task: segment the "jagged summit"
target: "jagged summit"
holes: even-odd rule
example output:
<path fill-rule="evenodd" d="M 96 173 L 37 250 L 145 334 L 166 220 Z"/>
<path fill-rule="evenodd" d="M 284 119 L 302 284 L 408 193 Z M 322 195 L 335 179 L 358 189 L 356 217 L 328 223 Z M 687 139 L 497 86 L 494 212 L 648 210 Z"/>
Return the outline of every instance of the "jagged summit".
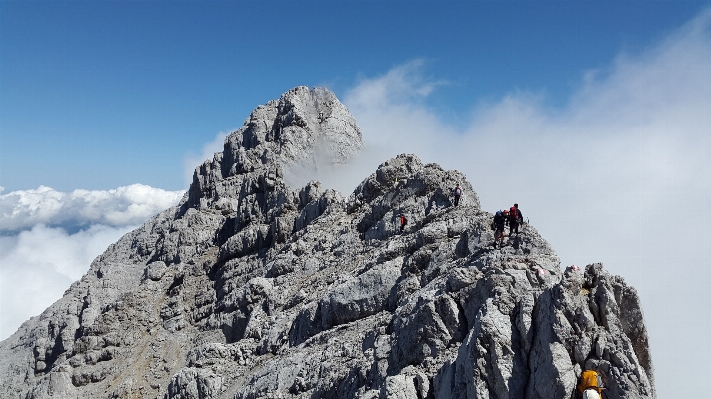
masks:
<path fill-rule="evenodd" d="M 215 158 L 206 161 L 196 169 L 189 192 L 189 206 L 199 205 L 201 200 L 207 201 L 204 205 L 225 198 L 225 194 L 234 192 L 234 182 L 229 179 L 245 174 L 261 174 L 264 180 L 261 184 L 272 185 L 276 178 L 283 178 L 285 170 L 292 167 L 317 168 L 319 164 L 342 164 L 352 158 L 363 146 L 362 135 L 350 113 L 332 92 L 324 88 L 315 88 L 311 90 L 304 86 L 300 86 L 286 92 L 278 99 L 256 108 L 240 129 L 232 133 L 226 138 L 223 152 L 215 154 Z"/>
<path fill-rule="evenodd" d="M 611 276 L 598 264 L 562 271 L 556 253 L 531 225 L 526 225 L 500 249 L 493 249 L 492 215 L 482 210 L 477 195 L 462 173 L 423 163 L 414 155 L 404 154 L 383 163 L 346 198 L 314 181 L 297 190 L 285 183 L 282 169 L 305 159 L 315 159 L 324 140 L 334 163 L 344 161 L 362 142 L 357 128 L 330 91 L 298 88 L 254 111 L 243 128 L 227 137 L 224 151 L 197 168 L 190 192 L 179 206 L 166 210 L 110 246 L 60 300 L 0 344 L 0 397 L 29 399 L 67 397 L 192 399 L 197 398 L 571 398 L 581 370 L 595 367 L 607 376 L 606 398 L 655 398 L 651 360 L 638 295 L 621 278 Z M 453 206 L 449 190 L 460 182 L 465 194 L 458 207 Z M 406 214 L 410 221 L 401 232 L 397 215 Z"/>

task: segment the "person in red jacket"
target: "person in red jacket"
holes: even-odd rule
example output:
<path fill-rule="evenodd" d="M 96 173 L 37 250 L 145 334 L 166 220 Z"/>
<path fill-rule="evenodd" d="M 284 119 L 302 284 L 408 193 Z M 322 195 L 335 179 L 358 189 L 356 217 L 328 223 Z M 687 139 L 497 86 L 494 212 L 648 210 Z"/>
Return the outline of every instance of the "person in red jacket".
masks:
<path fill-rule="evenodd" d="M 404 230 L 405 226 L 407 223 L 407 219 L 404 214 L 401 213 L 399 216 L 400 226 L 400 232 L 402 232 Z"/>
<path fill-rule="evenodd" d="M 510 230 L 509 235 L 511 236 L 514 232 L 517 234 L 519 233 L 518 229 L 519 225 L 523 220 L 521 211 L 518 209 L 518 205 L 516 202 L 513 207 L 510 208 L 509 213 L 509 226 Z"/>

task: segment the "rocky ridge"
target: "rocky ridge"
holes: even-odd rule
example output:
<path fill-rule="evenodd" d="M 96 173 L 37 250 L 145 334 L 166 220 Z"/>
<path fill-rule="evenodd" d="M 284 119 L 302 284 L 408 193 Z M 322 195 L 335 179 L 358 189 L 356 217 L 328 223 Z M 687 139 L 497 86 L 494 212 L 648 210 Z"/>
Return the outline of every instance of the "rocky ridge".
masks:
<path fill-rule="evenodd" d="M 571 398 L 581 370 L 595 367 L 607 376 L 606 398 L 655 398 L 652 363 L 639 298 L 635 290 L 597 264 L 562 270 L 555 252 L 530 224 L 499 249 L 493 249 L 492 215 L 480 209 L 479 199 L 463 174 L 420 161 L 415 155 L 401 155 L 384 163 L 346 198 L 314 181 L 295 191 L 284 182 L 285 171 L 294 166 L 345 163 L 363 145 L 360 133 L 347 109 L 328 90 L 299 87 L 254 110 L 242 128 L 226 137 L 224 150 L 197 168 L 189 191 L 178 206 L 164 211 L 108 248 L 60 300 L 0 344 L 0 396 L 6 398 L 94 397 L 117 398 L 503 398 Z M 466 193 L 459 206 L 453 207 L 448 191 L 459 182 Z M 401 212 L 409 216 L 408 226 L 400 233 L 396 219 Z"/>

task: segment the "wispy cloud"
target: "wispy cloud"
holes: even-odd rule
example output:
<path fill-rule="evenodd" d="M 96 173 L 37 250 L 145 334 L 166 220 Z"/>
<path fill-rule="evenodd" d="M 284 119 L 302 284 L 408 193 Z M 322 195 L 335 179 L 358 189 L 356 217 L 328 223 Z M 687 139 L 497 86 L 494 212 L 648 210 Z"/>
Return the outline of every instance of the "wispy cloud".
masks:
<path fill-rule="evenodd" d="M 438 87 L 447 85 L 446 81 L 429 78 L 424 75 L 424 69 L 427 63 L 424 59 L 415 59 L 392 69 L 382 76 L 373 79 L 363 78 L 348 94 L 348 104 L 354 107 L 378 108 L 383 105 L 390 106 L 396 103 L 404 104 L 422 101 Z"/>
<path fill-rule="evenodd" d="M 206 160 L 212 160 L 215 152 L 222 152 L 224 148 L 224 143 L 225 139 L 229 133 L 223 132 L 219 132 L 212 141 L 204 144 L 202 148 L 201 153 L 197 155 L 192 153 L 186 155 L 184 159 L 184 181 L 186 190 L 192 182 L 194 170 Z"/>
<path fill-rule="evenodd" d="M 319 180 L 325 187 L 337 189 L 346 196 L 350 194 L 360 182 L 376 169 L 379 164 L 401 153 L 415 153 L 426 161 L 435 162 L 433 148 L 440 148 L 442 143 L 446 138 L 457 134 L 455 130 L 447 126 L 433 111 L 425 106 L 427 97 L 436 88 L 448 85 L 445 81 L 428 78 L 424 73 L 427 62 L 418 59 L 396 67 L 381 76 L 373 78 L 361 78 L 358 84 L 342 96 L 342 100 L 354 117 L 363 134 L 365 143 L 362 151 L 345 166 L 334 166 L 325 162 L 317 168 L 292 168 L 287 174 L 286 179 L 293 187 L 299 187 L 311 180 Z"/>

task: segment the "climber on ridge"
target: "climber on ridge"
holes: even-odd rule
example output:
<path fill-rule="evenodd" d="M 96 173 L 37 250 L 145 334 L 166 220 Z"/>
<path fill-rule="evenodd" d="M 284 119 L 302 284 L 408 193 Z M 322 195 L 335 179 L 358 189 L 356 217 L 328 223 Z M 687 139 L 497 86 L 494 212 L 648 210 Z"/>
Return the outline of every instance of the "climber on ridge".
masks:
<path fill-rule="evenodd" d="M 400 232 L 403 232 L 404 229 L 406 224 L 407 224 L 407 219 L 404 214 L 401 213 L 398 218 L 399 218 L 400 224 Z"/>
<path fill-rule="evenodd" d="M 517 235 L 519 233 L 518 228 L 519 224 L 523 222 L 522 213 L 518 208 L 518 204 L 516 203 L 509 209 L 509 225 L 510 229 L 509 233 L 510 237 L 514 232 L 514 230 Z"/>
<path fill-rule="evenodd" d="M 495 231 L 494 236 L 494 242 L 493 246 L 496 248 L 497 241 L 501 240 L 501 246 L 503 246 L 504 232 L 506 222 L 507 218 L 507 211 L 503 212 L 499 210 L 496 213 L 494 217 L 493 226 Z"/>
<path fill-rule="evenodd" d="M 453 191 L 454 201 L 454 206 L 458 206 L 460 198 L 462 194 L 462 190 L 459 183 L 457 183 L 455 188 L 451 191 Z"/>

